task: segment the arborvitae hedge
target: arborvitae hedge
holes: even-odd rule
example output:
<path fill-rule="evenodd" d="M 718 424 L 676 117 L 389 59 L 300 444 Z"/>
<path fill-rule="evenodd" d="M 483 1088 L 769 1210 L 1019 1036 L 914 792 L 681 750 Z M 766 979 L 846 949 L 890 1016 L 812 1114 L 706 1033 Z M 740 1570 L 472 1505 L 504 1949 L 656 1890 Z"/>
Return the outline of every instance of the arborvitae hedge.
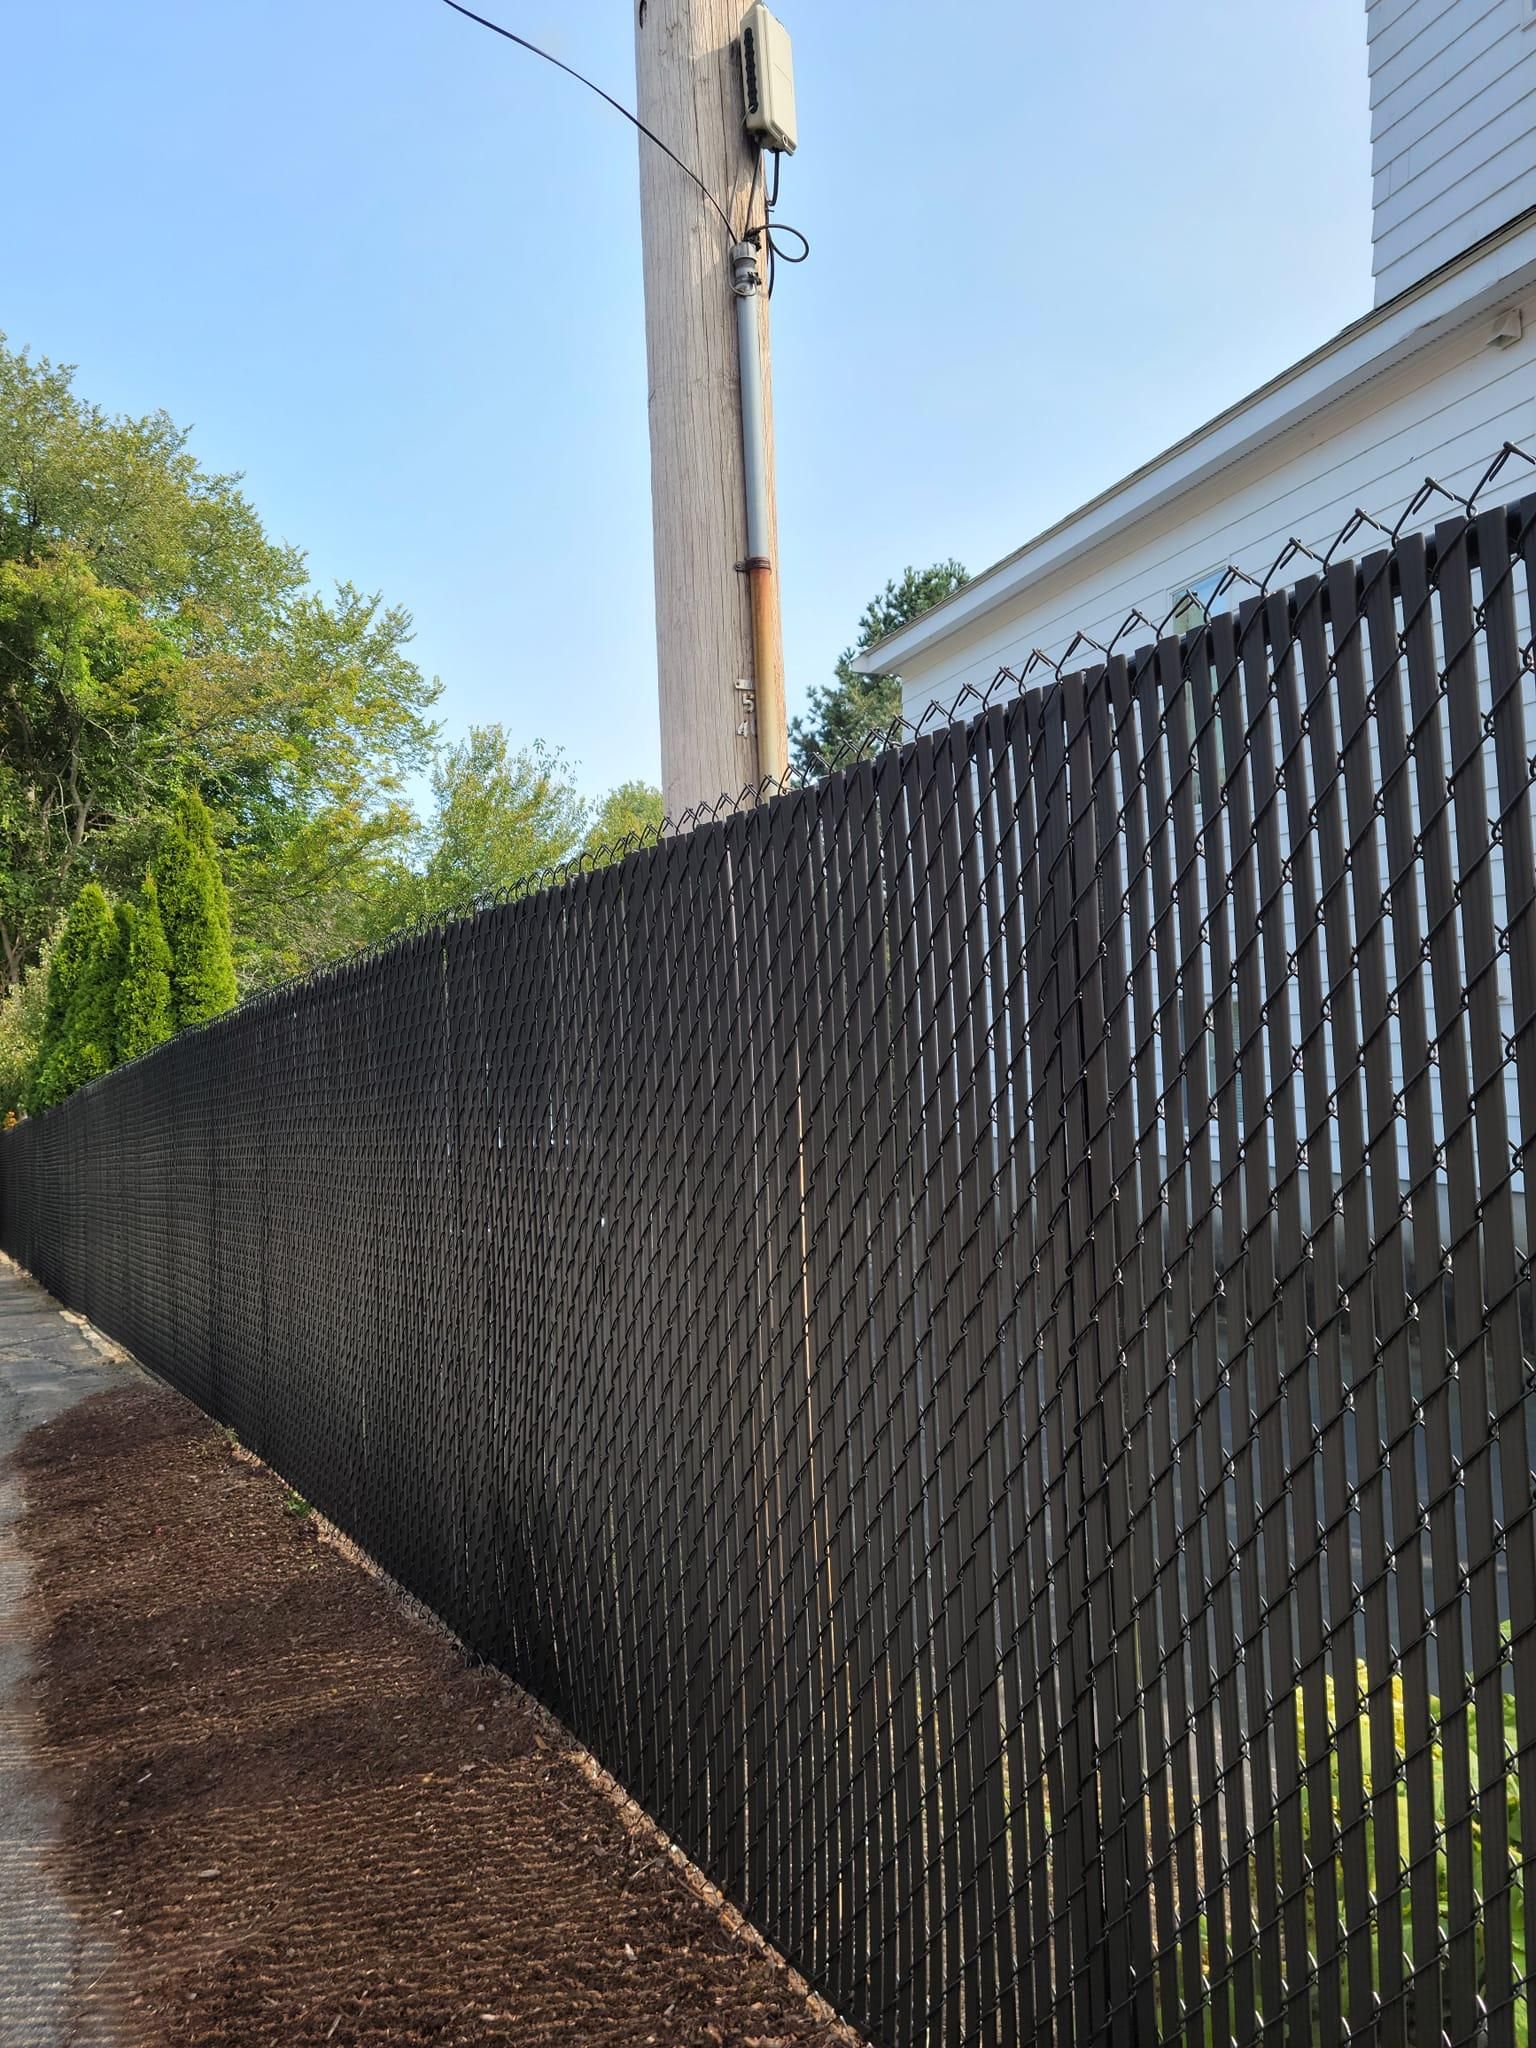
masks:
<path fill-rule="evenodd" d="M 237 994 L 232 955 L 229 909 L 208 811 L 195 792 L 182 796 L 162 836 L 153 864 L 164 935 L 170 950 L 171 1021 L 177 1031 L 218 1015 L 232 1006 Z"/>
<path fill-rule="evenodd" d="M 175 1031 L 220 1015 L 236 1001 L 229 908 L 208 812 L 195 792 L 179 799 L 137 900 L 114 909 L 97 883 L 86 884 L 62 927 L 49 965 L 41 1040 L 25 1093 L 25 1108 L 32 1113 L 58 1103 L 84 1082 L 152 1049 Z"/>
<path fill-rule="evenodd" d="M 24 1092 L 24 1108 L 32 1114 L 60 1100 L 68 1088 L 60 1088 L 60 1073 L 70 999 L 79 975 L 85 925 L 78 898 L 59 932 L 49 966 L 42 1027 L 35 1064 Z"/>
<path fill-rule="evenodd" d="M 66 920 L 53 957 L 37 1071 L 28 1099 L 29 1110 L 56 1104 L 84 1082 L 109 1071 L 116 1060 L 116 998 L 123 967 L 120 932 L 115 913 L 100 885 L 89 883 L 82 889 Z"/>
<path fill-rule="evenodd" d="M 147 873 L 138 900 L 121 903 L 117 913 L 123 936 L 124 970 L 117 996 L 117 1053 L 120 1060 L 132 1059 L 145 1053 L 172 1036 L 172 956 L 164 929 L 153 872 Z"/>

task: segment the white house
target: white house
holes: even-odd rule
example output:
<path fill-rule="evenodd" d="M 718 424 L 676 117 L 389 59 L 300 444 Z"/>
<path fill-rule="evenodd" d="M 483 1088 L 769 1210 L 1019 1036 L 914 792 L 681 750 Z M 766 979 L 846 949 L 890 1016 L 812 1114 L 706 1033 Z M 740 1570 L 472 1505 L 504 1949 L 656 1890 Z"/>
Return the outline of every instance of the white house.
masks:
<path fill-rule="evenodd" d="M 1293 538 L 1326 548 L 1357 509 L 1392 525 L 1430 474 L 1451 489 L 1469 492 L 1507 441 L 1536 452 L 1536 0 L 1367 0 L 1373 172 L 1375 308 L 1306 358 L 989 569 L 948 600 L 872 648 L 857 665 L 867 672 L 900 673 L 909 719 L 1041 651 L 1059 660 L 1079 631 L 1106 642 L 1134 610 L 1161 622 L 1186 590 L 1206 598 L 1229 563 L 1262 574 Z M 1509 479 L 1510 495 L 1536 488 L 1536 472 L 1519 465 Z M 1449 509 L 1441 500 L 1423 510 L 1426 527 Z"/>

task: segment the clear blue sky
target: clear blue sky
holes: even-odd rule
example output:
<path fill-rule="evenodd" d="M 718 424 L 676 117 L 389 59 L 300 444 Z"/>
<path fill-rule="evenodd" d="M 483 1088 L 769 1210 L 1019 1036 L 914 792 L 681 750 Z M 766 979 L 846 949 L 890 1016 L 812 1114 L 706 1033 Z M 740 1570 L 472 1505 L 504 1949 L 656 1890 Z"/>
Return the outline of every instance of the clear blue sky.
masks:
<path fill-rule="evenodd" d="M 79 370 L 80 389 L 112 410 L 168 409 L 210 466 L 239 469 L 271 529 L 306 548 L 317 578 L 349 578 L 409 607 L 451 731 L 491 717 L 568 749 L 589 789 L 658 770 L 635 134 L 577 86 L 429 0 L 52 0 L 6 20 L 8 191 L 0 274 L 0 328 Z M 785 167 L 782 213 L 812 236 L 812 262 L 782 276 L 774 304 L 786 646 L 792 707 L 829 669 L 871 594 L 902 567 L 955 553 L 976 571 L 1333 333 L 1369 305 L 1369 169 L 1363 0 L 1297 0 L 1283 8 L 1207 0 L 1021 6 L 1018 0 L 782 0 L 796 46 L 802 148 Z M 482 10 L 547 43 L 628 101 L 634 95 L 631 0 L 483 0 Z"/>

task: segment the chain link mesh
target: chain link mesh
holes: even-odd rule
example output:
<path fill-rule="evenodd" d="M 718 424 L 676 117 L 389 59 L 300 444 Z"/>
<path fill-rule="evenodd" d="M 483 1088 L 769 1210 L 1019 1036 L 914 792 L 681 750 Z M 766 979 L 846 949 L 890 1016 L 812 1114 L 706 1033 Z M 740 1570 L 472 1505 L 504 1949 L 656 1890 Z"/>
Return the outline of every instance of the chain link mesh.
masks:
<path fill-rule="evenodd" d="M 1191 632 L 1012 686 L 965 721 L 262 999 L 91 1087 L 0 1140 L 0 1242 L 249 1444 L 463 1637 L 549 1705 L 843 2012 L 882 2043 L 1529 2042 L 1526 1831 L 1536 1793 L 1532 1146 L 1536 1141 L 1535 498 L 1318 561 L 1290 589 L 1256 588 Z"/>

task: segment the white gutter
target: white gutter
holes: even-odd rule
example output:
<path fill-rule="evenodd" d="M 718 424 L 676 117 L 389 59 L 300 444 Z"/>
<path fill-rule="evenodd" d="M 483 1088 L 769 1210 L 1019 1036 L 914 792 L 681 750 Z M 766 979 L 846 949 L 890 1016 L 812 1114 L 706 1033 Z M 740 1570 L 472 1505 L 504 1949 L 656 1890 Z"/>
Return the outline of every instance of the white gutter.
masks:
<path fill-rule="evenodd" d="M 1418 351 L 1492 310 L 1536 281 L 1536 214 L 1528 212 L 1462 256 L 1342 331 L 1321 348 L 971 581 L 951 597 L 867 649 L 852 665 L 860 674 L 897 673 L 915 655 L 934 648 L 1210 477 Z"/>

